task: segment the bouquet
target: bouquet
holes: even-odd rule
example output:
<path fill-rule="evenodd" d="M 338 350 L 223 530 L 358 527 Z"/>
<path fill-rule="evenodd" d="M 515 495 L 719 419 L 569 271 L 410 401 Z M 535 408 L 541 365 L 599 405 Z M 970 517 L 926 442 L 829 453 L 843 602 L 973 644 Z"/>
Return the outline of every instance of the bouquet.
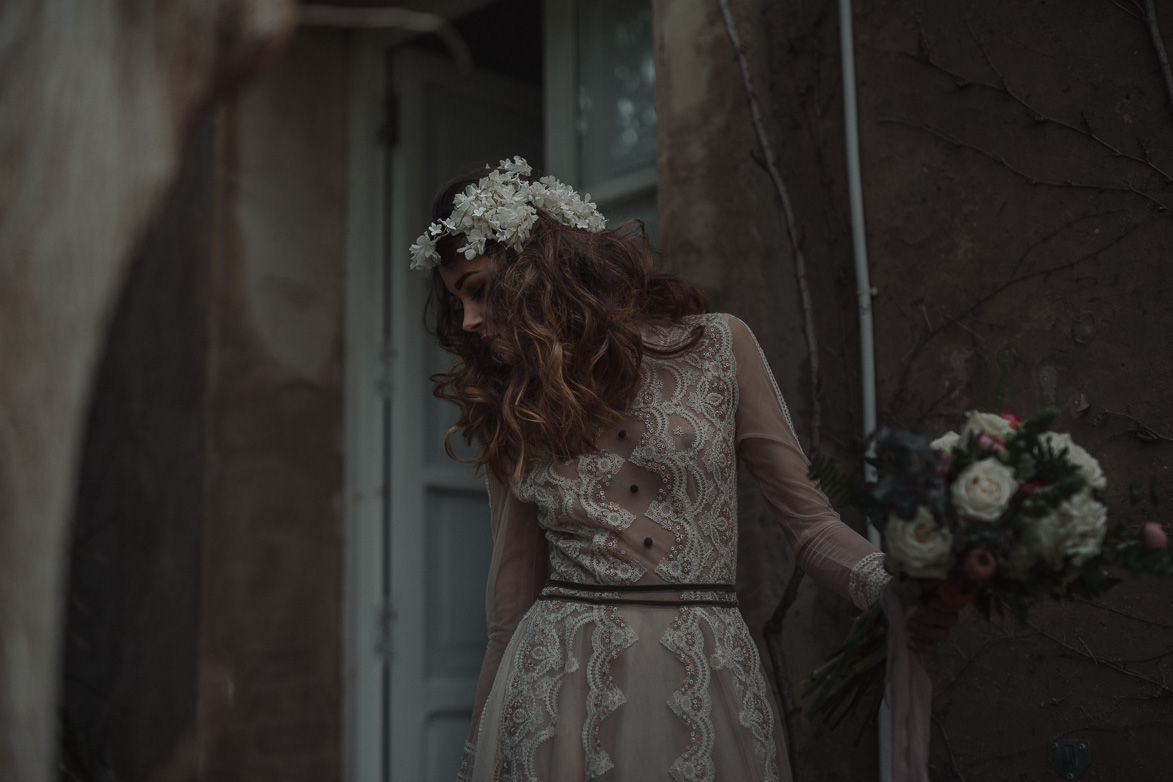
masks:
<path fill-rule="evenodd" d="M 1105 573 L 1105 566 L 1121 567 L 1136 575 L 1147 573 L 1173 575 L 1173 563 L 1163 529 L 1155 521 L 1145 525 L 1143 542 L 1121 527 L 1110 526 L 1104 497 L 1107 481 L 1098 461 L 1066 435 L 1049 430 L 1059 412 L 1048 408 L 1024 421 L 1011 414 L 970 412 L 962 429 L 931 441 L 925 433 L 886 428 L 877 433 L 875 456 L 868 461 L 878 470 L 877 482 L 852 488 L 850 499 L 882 533 L 888 571 L 957 607 L 973 602 L 985 617 L 1008 612 L 1024 624 L 1030 606 L 1046 598 L 1099 597 L 1120 580 Z M 806 716 L 837 724 L 864 702 L 871 723 L 882 699 L 888 646 L 886 618 L 877 601 L 856 619 L 844 645 L 808 679 L 802 697 L 812 699 Z M 845 479 L 824 460 L 812 465 L 812 478 L 842 495 Z"/>

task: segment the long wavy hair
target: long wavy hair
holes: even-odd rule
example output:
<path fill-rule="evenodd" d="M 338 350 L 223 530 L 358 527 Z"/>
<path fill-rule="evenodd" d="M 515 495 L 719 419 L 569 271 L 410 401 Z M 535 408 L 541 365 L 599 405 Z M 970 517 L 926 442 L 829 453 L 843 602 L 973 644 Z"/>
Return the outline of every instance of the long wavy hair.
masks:
<path fill-rule="evenodd" d="M 567 461 L 595 449 L 597 432 L 622 418 L 637 390 L 643 355 L 674 356 L 690 350 L 704 334 L 699 326 L 678 344 L 663 349 L 643 343 L 641 328 L 647 323 L 667 323 L 708 311 L 705 297 L 695 286 L 674 275 L 659 271 L 643 224 L 639 219 L 596 233 L 564 226 L 540 210 L 538 220 L 520 251 L 491 241 L 485 251 L 489 267 L 484 319 L 493 338 L 492 349 L 477 335 L 464 332 L 461 302 L 447 290 L 437 268 L 433 270 L 426 320 L 442 347 L 456 358 L 449 371 L 432 375 L 435 396 L 455 403 L 461 415 L 445 437 L 445 450 L 456 460 L 451 439 L 458 434 L 479 447 L 479 456 L 467 461 L 516 486 L 539 458 Z M 455 178 L 435 197 L 432 220 L 447 219 L 453 208 L 453 197 L 488 173 L 487 168 Z M 456 260 L 463 238 L 446 236 L 436 244 L 442 267 Z"/>

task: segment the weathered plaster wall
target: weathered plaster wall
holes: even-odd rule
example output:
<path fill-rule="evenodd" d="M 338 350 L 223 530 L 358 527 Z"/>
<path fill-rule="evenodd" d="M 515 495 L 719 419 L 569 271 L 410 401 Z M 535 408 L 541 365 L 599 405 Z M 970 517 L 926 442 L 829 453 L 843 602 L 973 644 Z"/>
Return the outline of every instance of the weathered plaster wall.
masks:
<path fill-rule="evenodd" d="M 342 452 L 343 297 L 348 69 L 347 38 L 339 32 L 299 32 L 289 49 L 253 90 L 207 117 L 167 206 L 142 243 L 118 311 L 94 397 L 78 499 L 65 701 L 82 754 L 71 767 L 87 779 L 109 770 L 124 780 L 324 780 L 341 776 Z"/>
<path fill-rule="evenodd" d="M 207 516 L 205 520 L 201 678 L 203 775 L 216 780 L 317 780 L 340 775 L 342 544 L 341 536 L 342 302 L 345 220 L 347 57 L 344 33 L 300 32 L 284 56 L 251 93 L 218 115 L 216 222 L 210 290 L 210 362 Z"/>
<path fill-rule="evenodd" d="M 1173 423 L 1164 401 L 1173 375 L 1168 329 L 1173 286 L 1166 261 L 1171 235 L 1173 118 L 1145 24 L 1113 4 L 987 3 L 964 6 L 889 0 L 858 5 L 854 17 L 869 250 L 875 287 L 880 422 L 944 431 L 968 408 L 992 406 L 998 379 L 997 355 L 1010 344 L 1007 409 L 1028 412 L 1052 403 L 1064 410 L 1059 425 L 1101 456 L 1112 481 L 1113 520 L 1132 524 L 1157 514 L 1128 504 L 1127 484 L 1156 476 L 1169 487 Z M 1127 584 L 1099 605 L 1045 606 L 1032 615 L 1032 627 L 984 623 L 972 614 L 935 659 L 933 779 L 1047 778 L 1046 740 L 1077 735 L 1092 741 L 1096 762 L 1084 779 L 1155 779 L 1173 760 L 1157 733 L 1168 698 L 1173 626 L 1169 584 Z M 666 260 L 708 289 L 715 307 L 739 313 L 759 334 L 807 445 L 813 407 L 793 261 L 778 198 L 763 166 L 738 68 L 718 4 L 660 2 L 656 10 L 661 234 Z M 809 272 L 819 346 L 822 451 L 856 463 L 859 451 L 858 346 L 845 177 L 836 3 L 782 4 L 746 0 L 730 3 L 749 60 L 767 133 L 790 191 Z M 744 608 L 752 627 L 759 631 L 790 573 L 790 558 L 749 490 L 742 514 Z M 785 645 L 794 685 L 841 639 L 849 608 L 806 583 L 786 620 Z M 805 722 L 800 729 L 801 766 L 809 779 L 857 778 L 874 774 L 874 743 L 850 749 L 850 728 L 833 735 Z"/>
<path fill-rule="evenodd" d="M 801 305 L 782 207 L 765 169 L 733 49 L 718 4 L 656 2 L 656 26 L 661 242 L 666 262 L 707 290 L 712 308 L 734 312 L 751 326 L 770 360 L 804 446 L 810 450 L 813 435 L 810 363 Z M 738 31 L 747 53 L 766 128 L 790 193 L 805 252 L 808 285 L 816 303 L 815 335 L 820 348 L 820 451 L 851 459 L 859 428 L 856 332 L 845 175 L 842 169 L 841 101 L 838 91 L 838 31 L 826 8 L 796 8 L 767 3 L 732 3 Z M 793 570 L 793 558 L 751 478 L 742 475 L 739 579 L 743 612 L 761 645 L 762 630 L 779 602 Z M 842 638 L 853 610 L 849 603 L 804 579 L 782 633 L 792 690 L 797 693 L 802 680 Z M 874 775 L 876 747 L 870 735 L 852 749 L 849 739 L 802 722 L 797 751 L 809 779 L 854 779 Z"/>
<path fill-rule="evenodd" d="M 1166 400 L 1173 383 L 1173 347 L 1167 327 L 1173 313 L 1173 284 L 1168 267 L 1173 201 L 1173 117 L 1146 24 L 1111 4 L 995 3 L 954 10 L 894 0 L 861 7 L 857 19 L 865 190 L 877 302 L 881 418 L 944 431 L 964 408 L 991 406 L 998 380 L 997 354 L 1011 346 L 1005 408 L 1026 412 L 1054 404 L 1063 412 L 1057 425 L 1099 455 L 1109 476 L 1113 523 L 1131 524 L 1169 514 L 1129 505 L 1128 484 L 1158 478 L 1167 509 L 1171 484 L 1173 418 Z M 1163 738 L 1173 671 L 1173 584 L 1132 581 L 1096 604 L 1047 605 L 1032 613 L 1030 626 L 969 620 L 937 659 L 933 762 L 942 778 L 970 778 L 1047 777 L 1046 740 L 1059 737 L 1088 739 L 1094 765 L 1081 779 L 1164 779 L 1173 760 L 1173 747 Z M 1173 17 L 1162 6 L 1165 46 L 1172 44 Z"/>
<path fill-rule="evenodd" d="M 292 23 L 291 4 L 282 0 L 158 0 L 103 0 L 83 4 L 46 0 L 36 3 L 0 3 L 0 209 L 0 778 L 39 782 L 53 773 L 58 747 L 59 675 L 71 507 L 93 378 L 135 243 L 174 181 L 190 124 L 201 108 L 241 85 L 263 65 Z"/>
<path fill-rule="evenodd" d="M 162 780 L 193 776 L 196 766 L 196 723 L 199 661 L 200 581 L 204 505 L 208 287 L 212 181 L 212 123 L 206 115 L 188 146 L 177 183 L 136 250 L 95 381 L 85 436 L 75 508 L 67 595 L 62 690 L 63 735 L 61 764 L 79 778 L 99 779 L 108 770 L 125 779 Z"/>

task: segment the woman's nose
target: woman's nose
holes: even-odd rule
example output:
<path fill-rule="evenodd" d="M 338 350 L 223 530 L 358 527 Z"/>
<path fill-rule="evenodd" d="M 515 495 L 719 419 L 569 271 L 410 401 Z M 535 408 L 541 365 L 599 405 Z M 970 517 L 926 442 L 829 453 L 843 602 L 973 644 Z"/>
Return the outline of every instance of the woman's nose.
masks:
<path fill-rule="evenodd" d="M 464 311 L 463 328 L 466 332 L 475 333 L 481 330 L 483 326 L 483 308 L 479 306 L 466 306 Z"/>

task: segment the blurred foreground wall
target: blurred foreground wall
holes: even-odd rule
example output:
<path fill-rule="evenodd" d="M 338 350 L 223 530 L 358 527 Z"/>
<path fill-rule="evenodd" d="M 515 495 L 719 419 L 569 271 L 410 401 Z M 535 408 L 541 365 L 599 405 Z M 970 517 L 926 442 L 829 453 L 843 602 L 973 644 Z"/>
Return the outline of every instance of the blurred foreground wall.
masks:
<path fill-rule="evenodd" d="M 137 249 L 101 366 L 87 429 L 76 514 L 64 672 L 65 765 L 81 778 L 149 780 L 325 780 L 341 778 L 341 540 L 342 292 L 345 215 L 347 51 L 343 33 L 301 32 L 271 70 L 243 96 L 203 116 L 177 185 Z"/>
<path fill-rule="evenodd" d="M 1005 409 L 1028 413 L 1050 404 L 1063 411 L 1058 426 L 1100 456 L 1109 475 L 1113 523 L 1168 522 L 1173 456 L 1173 417 L 1166 399 L 1173 384 L 1173 282 L 1168 258 L 1173 238 L 1173 113 L 1148 26 L 1133 3 L 986 3 L 965 5 L 890 0 L 854 5 L 864 195 L 875 313 L 880 422 L 943 432 L 958 427 L 963 410 L 993 406 L 1000 376 L 999 355 L 1006 355 Z M 792 199 L 806 263 L 818 345 L 818 396 L 812 400 L 809 357 L 787 228 L 751 122 L 746 94 L 718 3 L 656 2 L 661 242 L 666 260 L 708 289 L 714 307 L 739 313 L 755 330 L 776 370 L 804 445 L 810 447 L 812 412 L 821 412 L 820 450 L 855 466 L 861 453 L 859 351 L 844 145 L 837 4 L 730 0 L 768 135 Z M 932 662 L 935 682 L 932 779 L 1048 779 L 1047 740 L 1079 737 L 1092 743 L 1093 764 L 1082 780 L 1162 780 L 1173 763 L 1173 747 L 1164 737 L 1173 689 L 1173 584 L 1125 583 L 1101 603 L 1043 606 L 1023 628 L 1008 620 L 987 624 L 972 613 Z M 743 497 L 742 599 L 750 624 L 760 633 L 791 574 L 791 558 L 749 485 Z M 793 688 L 843 637 L 851 608 L 806 581 L 784 623 L 783 638 Z M 801 721 L 799 751 L 806 780 L 873 778 L 876 765 L 873 738 L 851 749 L 852 726 L 833 733 Z M 1160 510 L 1128 504 L 1128 484 L 1157 477 L 1165 503 Z M 1163 8 L 1163 41 L 1173 44 L 1173 11 Z"/>
<path fill-rule="evenodd" d="M 80 4 L 45 0 L 0 5 L 0 290 L 0 778 L 34 782 L 50 778 L 60 748 L 59 673 L 70 515 L 92 382 L 135 243 L 174 180 L 195 116 L 206 106 L 239 90 L 277 48 L 294 19 L 288 0 L 157 0 L 153 3 L 106 0 Z"/>

